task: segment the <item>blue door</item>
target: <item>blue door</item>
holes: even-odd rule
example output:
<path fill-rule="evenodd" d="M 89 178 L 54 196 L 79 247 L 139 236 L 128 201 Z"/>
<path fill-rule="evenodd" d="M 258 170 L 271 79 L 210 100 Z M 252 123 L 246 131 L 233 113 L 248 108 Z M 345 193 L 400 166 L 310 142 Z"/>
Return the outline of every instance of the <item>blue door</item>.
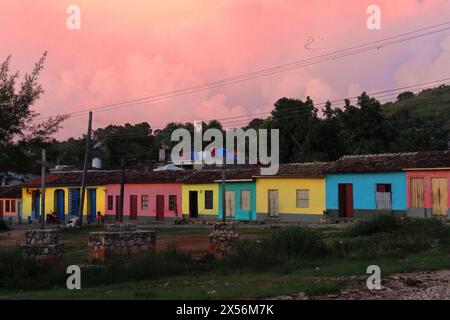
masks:
<path fill-rule="evenodd" d="M 80 198 L 80 189 L 75 188 L 71 188 L 70 190 L 69 188 L 69 197 L 70 195 L 69 201 L 70 206 L 69 211 L 70 215 L 77 215 L 79 214 Z"/>
<path fill-rule="evenodd" d="M 89 189 L 89 219 L 91 222 L 95 222 L 96 220 L 96 189 Z"/>
<path fill-rule="evenodd" d="M 34 211 L 33 209 L 33 219 L 37 219 L 39 218 L 40 210 L 40 192 L 38 191 L 33 191 Z"/>
<path fill-rule="evenodd" d="M 58 218 L 60 221 L 64 221 L 65 211 L 64 213 L 65 208 L 64 197 L 64 190 L 56 190 L 55 193 L 56 204 L 55 207 Z"/>

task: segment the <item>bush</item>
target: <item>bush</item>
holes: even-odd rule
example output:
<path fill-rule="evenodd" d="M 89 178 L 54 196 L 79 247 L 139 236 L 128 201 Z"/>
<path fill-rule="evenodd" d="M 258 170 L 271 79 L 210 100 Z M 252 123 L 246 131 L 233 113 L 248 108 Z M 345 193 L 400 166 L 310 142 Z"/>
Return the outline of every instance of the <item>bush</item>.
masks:
<path fill-rule="evenodd" d="M 185 274 L 193 269 L 193 261 L 190 255 L 179 250 L 175 246 L 171 245 L 166 250 L 155 253 L 148 253 L 126 258 L 118 256 L 110 258 L 105 265 L 85 267 L 83 271 L 84 277 L 82 278 L 85 286 L 111 284 L 123 281 L 141 280 L 148 279 L 155 279 L 165 276 Z"/>
<path fill-rule="evenodd" d="M 349 228 L 346 235 L 354 237 L 370 235 L 376 233 L 388 232 L 389 233 L 394 231 L 400 229 L 401 225 L 401 219 L 391 215 L 380 215 L 367 221 L 359 222 Z"/>
<path fill-rule="evenodd" d="M 276 268 L 283 264 L 290 265 L 297 264 L 302 259 L 312 259 L 326 256 L 329 252 L 323 240 L 313 231 L 299 227 L 288 227 L 269 232 L 262 240 L 243 240 L 236 242 L 230 253 L 219 263 L 226 267 L 226 269 L 253 270 L 267 270 Z"/>
<path fill-rule="evenodd" d="M 298 227 L 289 227 L 287 228 L 279 229 L 268 234 L 263 240 L 263 244 L 264 250 L 272 255 L 308 258 L 317 258 L 325 256 L 327 253 L 326 245 L 317 233 L 309 229 Z"/>
<path fill-rule="evenodd" d="M 40 265 L 28 259 L 24 258 L 19 250 L 11 250 L 0 252 L 0 279 L 1 287 L 10 289 L 27 290 L 33 290 L 49 288 L 57 286 L 65 285 L 66 281 L 66 277 L 65 268 L 61 265 Z"/>
<path fill-rule="evenodd" d="M 0 220 L 0 231 L 6 231 L 10 230 L 10 228 L 7 223 L 3 220 Z"/>

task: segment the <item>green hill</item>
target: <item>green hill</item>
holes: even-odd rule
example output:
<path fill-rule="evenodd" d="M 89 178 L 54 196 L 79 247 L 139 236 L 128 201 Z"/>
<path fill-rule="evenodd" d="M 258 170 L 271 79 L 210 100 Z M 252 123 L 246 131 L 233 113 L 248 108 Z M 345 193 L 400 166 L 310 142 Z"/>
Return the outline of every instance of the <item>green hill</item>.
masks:
<path fill-rule="evenodd" d="M 400 95 L 398 101 L 391 103 L 387 103 L 383 105 L 383 109 L 389 117 L 396 114 L 407 113 L 410 117 L 419 118 L 427 118 L 431 116 L 445 116 L 450 118 L 450 86 L 442 85 L 438 87 L 424 90 L 417 94 L 411 95 L 412 93 L 407 92 Z"/>

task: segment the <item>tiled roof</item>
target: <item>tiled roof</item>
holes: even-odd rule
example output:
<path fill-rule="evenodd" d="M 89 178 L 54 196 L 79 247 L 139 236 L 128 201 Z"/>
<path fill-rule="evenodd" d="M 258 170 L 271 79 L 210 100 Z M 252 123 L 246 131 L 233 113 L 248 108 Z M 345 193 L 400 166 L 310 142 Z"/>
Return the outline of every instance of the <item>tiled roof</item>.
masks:
<path fill-rule="evenodd" d="M 279 169 L 276 175 L 270 176 L 262 176 L 258 171 L 257 177 L 264 177 L 268 178 L 273 177 L 286 177 L 309 178 L 320 178 L 325 176 L 325 171 L 330 167 L 331 163 L 329 162 L 312 162 L 310 163 L 300 163 L 284 164 L 280 164 Z"/>
<path fill-rule="evenodd" d="M 21 186 L 0 186 L 0 198 L 7 199 L 16 199 L 21 198 Z"/>
<path fill-rule="evenodd" d="M 435 151 L 421 152 L 417 152 L 413 165 L 404 169 L 413 168 L 450 168 L 450 149 L 445 151 Z"/>
<path fill-rule="evenodd" d="M 183 183 L 191 184 L 212 183 L 222 179 L 222 170 L 218 169 L 212 170 L 201 170 L 193 172 L 190 176 L 183 180 Z M 253 176 L 259 172 L 259 168 L 255 166 L 255 167 L 251 168 L 239 169 L 225 169 L 225 173 L 226 181 L 235 180 L 253 180 Z"/>
<path fill-rule="evenodd" d="M 151 171 L 147 172 L 141 171 L 126 171 L 125 178 L 126 183 L 147 183 L 180 182 L 191 174 L 189 171 Z M 60 173 L 49 173 L 46 177 L 46 186 L 77 186 L 81 185 L 82 177 L 82 172 L 62 172 Z M 115 184 L 120 183 L 121 175 L 121 171 L 90 171 L 86 177 L 86 185 L 90 186 L 95 185 Z M 41 182 L 40 178 L 23 185 L 25 187 L 33 187 L 40 186 Z"/>

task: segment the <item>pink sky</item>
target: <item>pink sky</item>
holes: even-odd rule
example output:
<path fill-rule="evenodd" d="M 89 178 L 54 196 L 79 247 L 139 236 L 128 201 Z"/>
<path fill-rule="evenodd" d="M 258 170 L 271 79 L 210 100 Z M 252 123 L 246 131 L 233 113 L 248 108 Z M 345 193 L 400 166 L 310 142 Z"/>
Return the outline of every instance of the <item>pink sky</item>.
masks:
<path fill-rule="evenodd" d="M 10 54 L 13 56 L 12 67 L 22 73 L 29 71 L 43 52 L 48 50 L 48 59 L 40 79 L 46 92 L 34 108 L 44 116 L 59 114 L 175 90 L 322 54 L 447 21 L 450 15 L 450 1 L 446 0 L 232 0 L 181 0 L 139 1 L 49 0 L 19 1 L 0 0 L 0 61 Z M 282 96 L 303 98 L 309 95 L 317 102 L 352 96 L 364 90 L 371 92 L 450 77 L 450 31 L 380 50 L 290 71 L 273 76 L 184 96 L 107 112 L 94 113 L 94 128 L 103 127 L 111 123 L 118 124 L 147 121 L 156 129 L 170 121 L 188 121 L 230 117 L 270 111 L 275 101 Z M 85 131 L 87 115 L 68 119 L 57 138 L 78 136 Z M 371 4 L 380 5 L 382 12 L 382 29 L 370 31 L 366 26 L 366 8 Z M 81 30 L 66 29 L 67 8 L 71 3 L 81 7 Z M 305 49 L 305 44 L 313 36 L 315 40 L 310 50 Z"/>

